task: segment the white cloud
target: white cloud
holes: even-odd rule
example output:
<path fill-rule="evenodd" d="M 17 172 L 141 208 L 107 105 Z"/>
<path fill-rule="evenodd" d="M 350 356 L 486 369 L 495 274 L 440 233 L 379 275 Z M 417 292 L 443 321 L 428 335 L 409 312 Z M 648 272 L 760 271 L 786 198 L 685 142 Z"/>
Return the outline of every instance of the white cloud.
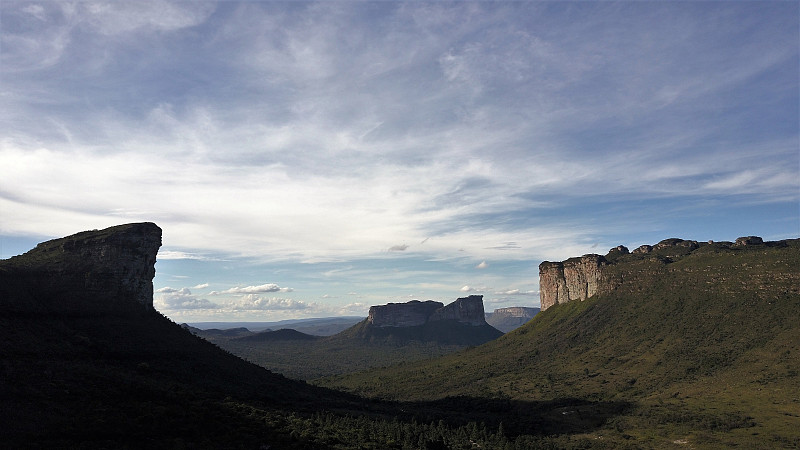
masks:
<path fill-rule="evenodd" d="M 205 21 L 215 8 L 214 4 L 210 2 L 171 2 L 159 0 L 145 1 L 140 0 L 135 2 L 100 2 L 81 4 L 87 22 L 101 34 L 106 35 L 114 35 L 131 32 L 143 29 L 149 32 L 158 31 L 171 31 L 197 25 Z"/>
<path fill-rule="evenodd" d="M 156 290 L 153 301 L 155 308 L 159 310 L 171 311 L 180 310 L 207 309 L 215 309 L 220 306 L 203 298 L 198 297 L 192 293 L 190 289 L 186 288 L 177 289 L 169 287 L 165 287 Z"/>
<path fill-rule="evenodd" d="M 273 297 L 265 297 L 255 294 L 247 294 L 228 305 L 228 308 L 235 310 L 302 310 L 310 308 L 310 305 L 302 301 L 292 299 Z"/>
<path fill-rule="evenodd" d="M 208 283 L 201 283 L 203 284 L 199 284 L 192 287 L 192 289 L 204 289 L 209 287 L 211 285 Z"/>
<path fill-rule="evenodd" d="M 157 258 L 160 260 L 209 260 L 210 258 L 195 253 L 179 251 L 171 250 L 165 250 L 161 249 L 158 253 Z M 147 214 L 141 214 L 138 216 L 144 216 Z"/>
<path fill-rule="evenodd" d="M 480 273 L 486 276 L 509 261 L 561 260 L 587 252 L 589 244 L 617 239 L 628 230 L 651 230 L 676 235 L 706 226 L 733 205 L 796 204 L 799 197 L 797 139 L 796 8 L 780 2 L 759 10 L 742 3 L 637 4 L 622 11 L 614 4 L 599 3 L 580 10 L 559 6 L 544 8 L 535 2 L 377 3 L 372 9 L 345 2 L 302 3 L 244 2 L 222 4 L 156 1 L 124 3 L 2 2 L 0 119 L 0 234 L 55 237 L 131 221 L 152 220 L 165 230 L 159 260 L 188 267 L 203 261 L 224 260 L 301 264 L 316 272 L 323 262 L 343 263 L 324 267 L 332 281 L 359 280 L 366 284 L 350 288 L 366 294 L 378 281 L 340 266 L 366 260 L 376 262 L 373 274 L 386 284 L 422 276 L 448 278 L 440 285 L 459 286 L 465 278 L 405 267 L 389 274 L 376 269 L 389 259 L 451 264 L 467 272 L 479 261 L 494 261 Z M 793 233 L 797 223 L 796 210 L 754 222 L 768 228 L 785 223 L 775 234 Z M 213 285 L 253 284 L 215 295 L 279 292 L 254 290 L 259 280 L 237 279 Z M 498 287 L 520 285 L 519 279 L 471 279 Z M 437 279 L 409 281 L 409 291 Z"/>
<path fill-rule="evenodd" d="M 460 288 L 461 293 L 462 292 L 485 292 L 491 290 L 491 288 L 484 286 L 472 286 L 466 285 Z"/>
<path fill-rule="evenodd" d="M 255 294 L 259 293 L 280 292 L 292 292 L 294 289 L 286 287 L 281 287 L 273 283 L 269 283 L 255 286 L 238 287 L 234 287 L 221 292 L 221 294 Z"/>
<path fill-rule="evenodd" d="M 483 261 L 474 267 L 477 269 L 484 269 L 489 267 L 489 264 L 485 262 L 487 261 Z"/>

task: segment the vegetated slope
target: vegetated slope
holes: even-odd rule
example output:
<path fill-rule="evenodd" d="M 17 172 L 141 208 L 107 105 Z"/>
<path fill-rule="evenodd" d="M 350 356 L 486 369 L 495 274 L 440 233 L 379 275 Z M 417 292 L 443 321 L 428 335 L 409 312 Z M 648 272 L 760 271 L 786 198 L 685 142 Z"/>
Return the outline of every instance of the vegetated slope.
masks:
<path fill-rule="evenodd" d="M 573 396 L 586 399 L 631 401 L 637 405 L 628 415 L 615 419 L 582 443 L 612 442 L 644 446 L 661 446 L 684 442 L 697 446 L 734 445 L 762 447 L 800 445 L 800 432 L 797 426 L 800 410 L 800 322 L 800 239 L 777 244 L 734 247 L 723 244 L 705 244 L 688 254 L 670 259 L 659 254 L 618 256 L 608 270 L 622 283 L 611 293 L 551 307 L 519 329 L 485 345 L 439 359 L 323 380 L 322 384 L 374 397 L 425 400 L 463 395 L 524 400 L 540 400 Z"/>
<path fill-rule="evenodd" d="M 5 448 L 361 448 L 384 449 L 417 448 L 503 448 L 509 445 L 521 448 L 554 442 L 560 435 L 590 431 L 618 413 L 625 404 L 564 399 L 543 402 L 497 401 L 466 397 L 447 401 L 397 404 L 363 399 L 287 379 L 228 354 L 164 317 L 152 308 L 152 276 L 161 230 L 152 223 L 126 225 L 50 241 L 22 256 L 0 261 L 0 440 Z M 592 417 L 578 421 L 558 414 L 565 405 L 594 410 Z"/>
<path fill-rule="evenodd" d="M 229 338 L 217 333 L 209 334 L 201 331 L 196 333 L 230 352 L 270 370 L 292 378 L 311 380 L 326 376 L 356 372 L 375 367 L 382 367 L 441 356 L 497 338 L 503 333 L 487 325 L 473 326 L 451 321 L 439 321 L 411 327 L 373 327 L 365 320 L 333 336 L 319 338 L 285 330 L 255 334 L 238 338 Z"/>

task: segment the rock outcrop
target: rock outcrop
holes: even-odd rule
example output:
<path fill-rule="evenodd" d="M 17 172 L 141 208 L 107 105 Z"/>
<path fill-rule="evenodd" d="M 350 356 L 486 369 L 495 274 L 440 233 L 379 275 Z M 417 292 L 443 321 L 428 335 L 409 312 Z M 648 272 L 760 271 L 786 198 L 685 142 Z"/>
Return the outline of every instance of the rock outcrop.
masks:
<path fill-rule="evenodd" d="M 408 327 L 421 325 L 425 324 L 433 312 L 445 305 L 442 302 L 413 300 L 405 303 L 388 303 L 387 305 L 375 306 L 370 307 L 367 320 L 371 325 L 379 327 Z"/>
<path fill-rule="evenodd" d="M 77 312 L 90 310 L 94 312 L 136 308 L 153 309 L 153 288 L 152 281 L 155 275 L 156 256 L 161 244 L 161 229 L 153 223 L 135 223 L 98 230 L 82 232 L 74 235 L 41 243 L 27 253 L 0 262 L 0 279 L 4 288 L 0 288 L 0 295 L 5 290 L 13 294 L 15 301 L 3 307 L 13 310 L 26 310 L 57 312 Z"/>
<path fill-rule="evenodd" d="M 406 303 L 391 303 L 379 306 L 371 306 L 367 321 L 370 325 L 377 327 L 408 327 L 424 325 L 429 322 L 451 320 L 459 323 L 477 326 L 486 325 L 483 303 L 481 295 L 474 295 L 464 298 L 460 298 L 445 306 L 442 302 L 413 300 Z"/>
<path fill-rule="evenodd" d="M 484 307 L 482 299 L 483 295 L 472 295 L 464 298 L 459 298 L 455 301 L 434 311 L 428 320 L 430 321 L 453 320 L 462 323 L 477 326 L 486 324 Z"/>
<path fill-rule="evenodd" d="M 542 262 L 539 267 L 541 311 L 543 311 L 553 305 L 576 300 L 584 300 L 596 294 L 602 286 L 602 281 L 604 268 L 608 263 L 604 257 L 596 254 L 589 254 L 581 257 L 571 258 L 562 262 Z"/>
<path fill-rule="evenodd" d="M 736 246 L 759 245 L 764 243 L 763 238 L 756 236 L 748 236 L 744 237 L 738 237 L 733 245 Z"/>
<path fill-rule="evenodd" d="M 526 307 L 508 307 L 502 308 L 495 309 L 491 316 L 491 317 L 504 318 L 532 318 L 539 312 L 540 308 Z"/>
<path fill-rule="evenodd" d="M 487 315 L 486 323 L 503 332 L 507 333 L 525 324 L 539 312 L 541 308 L 523 307 L 507 307 L 503 308 L 495 309 L 493 313 Z"/>
<path fill-rule="evenodd" d="M 759 236 L 747 236 L 736 239 L 735 243 L 710 241 L 702 244 L 697 241 L 674 238 L 665 239 L 654 245 L 642 245 L 631 252 L 624 246 L 613 247 L 605 256 L 590 254 L 566 260 L 562 262 L 542 262 L 539 267 L 541 311 L 554 305 L 576 300 L 584 300 L 596 294 L 607 293 L 615 289 L 623 281 L 610 275 L 609 268 L 620 261 L 634 259 L 653 258 L 665 264 L 676 261 L 705 246 L 711 245 L 723 248 L 732 248 L 757 245 L 785 245 L 785 241 L 765 242 Z"/>

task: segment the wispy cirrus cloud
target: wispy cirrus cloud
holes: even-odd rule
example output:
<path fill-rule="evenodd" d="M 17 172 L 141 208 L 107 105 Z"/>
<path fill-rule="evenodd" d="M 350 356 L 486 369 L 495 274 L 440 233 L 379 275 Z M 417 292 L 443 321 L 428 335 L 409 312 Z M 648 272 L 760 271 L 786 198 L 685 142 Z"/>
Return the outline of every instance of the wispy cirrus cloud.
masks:
<path fill-rule="evenodd" d="M 371 283 L 378 290 L 400 281 L 403 289 L 430 287 L 419 295 L 446 295 L 464 285 L 524 286 L 520 280 L 499 279 L 505 263 L 563 259 L 603 246 L 698 232 L 787 235 L 796 232 L 798 191 L 798 11 L 792 3 L 596 3 L 580 8 L 531 2 L 377 3 L 368 8 L 349 2 L 175 2 L 161 0 L 144 2 L 0 2 L 0 160 L 0 235 L 55 236 L 132 221 L 155 221 L 165 230 L 159 260 L 189 268 L 216 261 L 229 266 L 263 263 L 325 268 L 339 282 Z M 247 279 L 214 280 L 214 286 L 258 287 L 260 274 Z M 312 298 L 368 289 L 362 285 L 331 291 L 321 282 Z M 477 279 L 463 276 L 482 261 L 490 262 Z"/>

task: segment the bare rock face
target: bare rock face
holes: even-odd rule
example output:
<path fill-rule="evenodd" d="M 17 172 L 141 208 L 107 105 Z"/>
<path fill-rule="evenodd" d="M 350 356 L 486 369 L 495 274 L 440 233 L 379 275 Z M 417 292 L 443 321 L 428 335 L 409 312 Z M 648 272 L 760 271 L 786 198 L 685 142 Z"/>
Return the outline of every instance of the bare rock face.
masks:
<path fill-rule="evenodd" d="M 421 301 L 415 300 L 405 303 L 390 303 L 386 305 L 374 306 L 370 308 L 367 322 L 373 326 L 380 327 L 407 327 L 423 325 L 428 322 L 451 320 L 470 325 L 486 325 L 483 303 L 481 295 L 473 295 L 465 298 L 460 298 L 444 307 L 442 302 L 430 301 Z"/>
<path fill-rule="evenodd" d="M 507 307 L 495 309 L 493 313 L 487 316 L 486 322 L 493 327 L 505 333 L 507 333 L 525 324 L 539 312 L 541 308 L 523 307 Z"/>
<path fill-rule="evenodd" d="M 756 236 L 746 236 L 744 237 L 740 237 L 735 240 L 734 246 L 738 246 L 757 245 L 764 244 L 763 238 Z"/>
<path fill-rule="evenodd" d="M 24 309 L 25 305 L 55 312 L 81 312 L 85 310 L 94 312 L 139 306 L 152 310 L 156 255 L 161 245 L 161 229 L 153 223 L 135 223 L 98 230 L 82 232 L 74 235 L 41 243 L 25 254 L 0 262 L 0 277 L 17 296 L 24 294 L 24 298 L 16 306 Z M 94 299 L 90 306 L 85 299 Z"/>
<path fill-rule="evenodd" d="M 668 264 L 677 261 L 704 246 L 714 245 L 723 248 L 733 248 L 758 245 L 771 246 L 785 246 L 787 241 L 767 242 L 757 236 L 747 236 L 736 239 L 736 243 L 707 241 L 701 244 L 697 241 L 674 238 L 665 239 L 654 245 L 643 245 L 630 252 L 623 245 L 612 248 L 606 256 L 590 254 L 560 262 L 542 262 L 539 266 L 541 311 L 554 305 L 576 300 L 584 300 L 596 294 L 607 293 L 615 289 L 622 283 L 622 279 L 613 277 L 609 268 L 620 261 L 634 259 L 650 258 Z"/>
<path fill-rule="evenodd" d="M 368 322 L 374 326 L 381 327 L 391 326 L 394 327 L 406 327 L 422 325 L 427 322 L 430 315 L 438 309 L 444 306 L 442 302 L 430 301 L 421 302 L 422 301 L 414 300 L 404 303 L 390 303 L 386 305 L 376 306 L 369 307 Z"/>
<path fill-rule="evenodd" d="M 584 300 L 597 293 L 600 286 L 604 268 L 608 263 L 604 257 L 596 254 L 589 254 L 581 257 L 571 258 L 562 262 L 543 262 L 539 265 L 541 309 L 543 311 L 553 305 L 576 300 Z"/>
<path fill-rule="evenodd" d="M 508 307 L 502 308 L 495 309 L 493 313 L 493 317 L 516 318 L 532 318 L 539 312 L 539 308 L 525 307 Z"/>
<path fill-rule="evenodd" d="M 483 295 L 473 295 L 463 298 L 459 298 L 455 301 L 445 306 L 438 309 L 429 317 L 428 321 L 450 320 L 454 320 L 461 323 L 477 326 L 486 324 L 485 317 L 485 313 L 482 299 Z"/>

